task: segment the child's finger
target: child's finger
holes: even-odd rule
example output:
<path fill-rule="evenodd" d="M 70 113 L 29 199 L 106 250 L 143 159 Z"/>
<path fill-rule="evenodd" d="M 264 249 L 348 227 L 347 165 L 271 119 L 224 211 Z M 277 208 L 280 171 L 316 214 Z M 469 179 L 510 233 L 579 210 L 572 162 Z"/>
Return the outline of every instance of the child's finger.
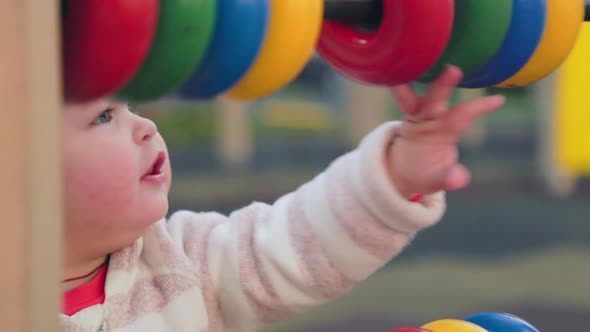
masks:
<path fill-rule="evenodd" d="M 474 99 L 462 102 L 454 107 L 444 116 L 436 119 L 416 121 L 407 121 L 398 129 L 401 136 L 409 138 L 412 137 L 425 137 L 426 135 L 435 136 L 439 142 L 455 142 L 473 122 L 477 118 L 500 108 L 505 103 L 505 97 L 501 95 L 496 95 L 487 97 Z"/>
<path fill-rule="evenodd" d="M 417 121 L 413 121 L 405 120 L 398 128 L 398 132 L 400 136 L 407 138 L 414 138 L 423 136 L 429 134 L 438 130 L 440 130 L 441 124 L 441 120 Z"/>
<path fill-rule="evenodd" d="M 393 96 L 403 112 L 409 114 L 413 113 L 417 108 L 419 97 L 412 89 L 408 84 L 396 86 L 391 89 Z"/>
<path fill-rule="evenodd" d="M 444 117 L 440 124 L 441 128 L 439 130 L 443 137 L 448 137 L 452 142 L 458 139 L 472 123 L 477 118 L 496 110 L 502 106 L 505 100 L 503 96 L 499 95 L 470 100 L 459 104 L 452 109 L 445 118 Z"/>
<path fill-rule="evenodd" d="M 432 168 L 422 176 L 424 180 L 420 189 L 425 193 L 431 193 L 439 191 L 448 191 L 461 189 L 467 186 L 470 181 L 470 175 L 468 170 L 463 166 L 454 162 L 453 164 L 442 165 Z"/>
<path fill-rule="evenodd" d="M 464 188 L 470 183 L 471 177 L 469 171 L 462 164 L 456 164 L 449 168 L 445 176 L 444 184 L 442 190 L 448 191 L 459 190 Z"/>
<path fill-rule="evenodd" d="M 502 95 L 493 95 L 490 96 L 468 100 L 458 104 L 450 110 L 449 118 L 452 121 L 456 119 L 463 119 L 469 123 L 477 118 L 500 108 L 505 104 L 505 97 Z"/>
<path fill-rule="evenodd" d="M 448 100 L 452 95 L 453 91 L 462 79 L 462 72 L 458 67 L 452 66 L 448 66 L 446 70 L 431 84 L 429 91 L 425 97 L 424 97 L 417 117 L 421 119 L 432 119 L 440 116 L 448 109 Z"/>
<path fill-rule="evenodd" d="M 440 128 L 436 129 L 442 137 L 446 137 L 449 141 L 454 142 L 460 138 L 475 119 L 486 114 L 498 109 L 504 102 L 504 96 L 489 96 L 491 97 L 480 98 L 467 101 L 457 105 L 451 110 L 449 112 L 447 116 L 441 119 L 440 124 Z"/>

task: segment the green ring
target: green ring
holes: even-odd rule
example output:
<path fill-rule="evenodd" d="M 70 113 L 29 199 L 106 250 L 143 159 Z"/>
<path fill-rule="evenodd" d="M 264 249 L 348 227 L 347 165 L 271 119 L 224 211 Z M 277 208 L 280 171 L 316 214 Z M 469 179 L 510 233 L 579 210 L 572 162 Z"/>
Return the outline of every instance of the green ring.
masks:
<path fill-rule="evenodd" d="M 445 66 L 449 64 L 455 65 L 462 69 L 465 76 L 470 74 L 483 67 L 500 49 L 504 41 L 510 25 L 512 16 L 513 0 L 495 0 L 491 1 L 481 0 L 455 0 L 455 19 L 452 34 L 448 45 L 440 59 L 419 81 L 430 82 L 444 71 Z"/>
<path fill-rule="evenodd" d="M 216 18 L 216 0 L 168 0 L 160 2 L 160 12 L 156 34 L 147 58 L 131 81 L 116 95 L 116 99 L 132 102 L 145 102 L 157 99 L 170 93 L 187 80 L 203 59 L 213 35 Z"/>

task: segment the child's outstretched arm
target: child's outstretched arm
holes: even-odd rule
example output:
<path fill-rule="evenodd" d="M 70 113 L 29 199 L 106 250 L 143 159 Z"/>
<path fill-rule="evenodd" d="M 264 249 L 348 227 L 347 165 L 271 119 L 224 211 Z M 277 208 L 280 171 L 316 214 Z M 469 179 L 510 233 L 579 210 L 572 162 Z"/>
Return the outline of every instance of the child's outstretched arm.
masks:
<path fill-rule="evenodd" d="M 220 319 L 227 330 L 252 330 L 256 327 L 285 318 L 338 296 L 374 272 L 402 250 L 419 231 L 436 223 L 444 212 L 444 191 L 461 188 L 468 183 L 468 172 L 457 163 L 456 141 L 474 119 L 501 106 L 504 100 L 500 97 L 481 98 L 451 107 L 447 105 L 448 97 L 462 75 L 453 67 L 433 83 L 427 96 L 419 97 L 407 87 L 394 88 L 394 94 L 408 118 L 400 123 L 386 123 L 368 135 L 357 149 L 337 159 L 321 174 L 295 191 L 280 198 L 272 205 L 256 203 L 233 213 L 228 217 L 214 214 L 177 213 L 165 226 L 172 239 L 181 243 L 186 255 L 200 268 L 210 322 Z M 416 193 L 425 194 L 418 203 L 409 199 Z"/>

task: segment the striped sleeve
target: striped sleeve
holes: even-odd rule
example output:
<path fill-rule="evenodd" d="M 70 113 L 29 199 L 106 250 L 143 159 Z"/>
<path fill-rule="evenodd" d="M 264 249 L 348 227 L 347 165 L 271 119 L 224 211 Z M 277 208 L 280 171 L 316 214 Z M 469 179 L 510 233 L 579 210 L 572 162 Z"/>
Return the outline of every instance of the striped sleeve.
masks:
<path fill-rule="evenodd" d="M 353 285 L 369 276 L 402 250 L 418 231 L 437 223 L 444 210 L 444 193 L 425 196 L 419 203 L 410 202 L 398 193 L 387 175 L 385 156 L 386 148 L 395 135 L 396 123 L 387 123 L 378 128 L 364 139 L 359 148 L 337 159 L 321 174 L 295 191 L 280 198 L 272 205 L 255 203 L 231 214 L 226 222 L 218 224 L 210 231 L 207 241 L 207 265 L 226 326 L 238 330 L 246 330 L 283 319 L 291 315 L 327 301 L 349 290 Z"/>

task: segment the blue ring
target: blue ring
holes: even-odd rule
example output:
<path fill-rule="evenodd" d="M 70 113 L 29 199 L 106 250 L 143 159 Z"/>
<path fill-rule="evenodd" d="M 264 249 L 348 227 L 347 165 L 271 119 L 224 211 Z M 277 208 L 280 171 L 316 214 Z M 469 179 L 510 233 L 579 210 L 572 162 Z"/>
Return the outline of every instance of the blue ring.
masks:
<path fill-rule="evenodd" d="M 514 0 L 512 18 L 506 39 L 496 55 L 485 65 L 480 69 L 468 76 L 464 77 L 459 86 L 465 88 L 481 88 L 493 86 L 505 81 L 513 76 L 528 63 L 538 46 L 542 37 L 545 26 L 548 8 L 546 0 Z"/>
<path fill-rule="evenodd" d="M 180 99 L 210 99 L 227 90 L 237 83 L 248 71 L 256 59 L 258 55 L 266 35 L 270 13 L 270 0 L 218 0 L 216 27 L 210 47 L 204 59 L 198 68 L 193 72 L 191 76 L 179 89 L 176 94 Z"/>
<path fill-rule="evenodd" d="M 495 312 L 481 312 L 465 318 L 464 320 L 480 326 L 490 332 L 540 332 L 529 323 L 518 317 L 507 313 Z"/>

